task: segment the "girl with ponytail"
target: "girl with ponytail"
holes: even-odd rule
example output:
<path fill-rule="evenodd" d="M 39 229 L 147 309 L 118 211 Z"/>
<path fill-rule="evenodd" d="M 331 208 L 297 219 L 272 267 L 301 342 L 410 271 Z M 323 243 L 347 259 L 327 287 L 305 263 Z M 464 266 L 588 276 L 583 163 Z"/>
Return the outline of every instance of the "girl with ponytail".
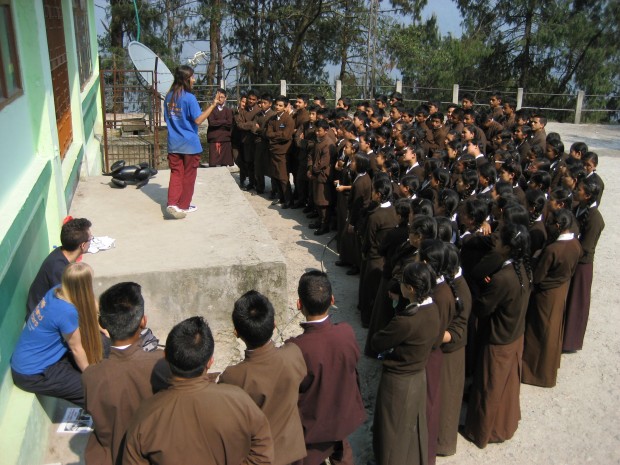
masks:
<path fill-rule="evenodd" d="M 534 287 L 527 313 L 524 342 L 522 383 L 544 387 L 555 387 L 562 349 L 564 309 L 571 279 L 581 255 L 581 244 L 571 231 L 572 214 L 564 208 L 551 213 L 546 223 L 548 234 L 548 242 L 541 255 L 534 272 L 533 281 Z"/>
<path fill-rule="evenodd" d="M 597 182 L 589 177 L 579 183 L 574 201 L 578 203 L 575 211 L 575 215 L 579 229 L 579 238 L 582 248 L 582 254 L 571 281 L 566 308 L 563 348 L 564 352 L 573 352 L 582 349 L 589 314 L 593 273 L 593 263 L 596 246 L 605 225 L 603 218 L 598 209 L 597 198 L 600 190 Z"/>
<path fill-rule="evenodd" d="M 431 296 L 436 279 L 427 264 L 417 262 L 408 264 L 404 269 L 400 283 L 401 292 L 410 304 L 397 313 L 383 330 L 376 332 L 372 339 L 372 349 L 381 355 L 383 367 L 376 403 L 373 426 L 373 447 L 376 463 L 381 464 L 414 464 L 425 463 L 428 456 L 428 444 L 426 414 L 426 382 L 424 369 L 439 328 L 439 315 L 438 310 Z"/>
<path fill-rule="evenodd" d="M 478 320 L 477 336 L 479 348 L 465 427 L 465 435 L 479 447 L 484 448 L 489 442 L 501 442 L 512 438 L 520 420 L 520 373 L 525 325 L 525 317 L 531 289 L 531 271 L 529 265 L 530 242 L 527 228 L 521 225 L 509 223 L 502 226 L 500 234 L 501 244 L 505 249 L 508 257 L 501 269 L 491 276 L 485 288 L 483 288 L 473 308 Z"/>

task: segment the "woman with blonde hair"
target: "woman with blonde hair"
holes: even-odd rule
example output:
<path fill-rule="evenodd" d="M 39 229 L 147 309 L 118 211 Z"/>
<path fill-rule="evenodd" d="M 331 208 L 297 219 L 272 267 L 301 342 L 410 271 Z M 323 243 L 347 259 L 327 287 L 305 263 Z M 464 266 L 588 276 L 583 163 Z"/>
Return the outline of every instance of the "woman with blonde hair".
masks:
<path fill-rule="evenodd" d="M 62 398 L 81 406 L 85 405 L 80 373 L 91 364 L 98 363 L 103 357 L 103 347 L 97 319 L 97 307 L 93 290 L 93 273 L 90 265 L 81 262 L 69 264 L 63 273 L 61 284 L 49 290 L 31 314 L 24 327 L 11 358 L 12 377 L 16 386 L 28 392 Z"/>

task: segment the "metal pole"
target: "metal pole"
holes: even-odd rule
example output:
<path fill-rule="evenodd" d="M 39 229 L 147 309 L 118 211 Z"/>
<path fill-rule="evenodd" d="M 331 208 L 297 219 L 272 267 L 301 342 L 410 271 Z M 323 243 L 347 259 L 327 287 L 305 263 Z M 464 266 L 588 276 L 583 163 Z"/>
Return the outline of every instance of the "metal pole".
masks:
<path fill-rule="evenodd" d="M 453 87 L 452 103 L 457 104 L 458 106 L 459 100 L 459 84 L 454 84 Z"/>
<path fill-rule="evenodd" d="M 517 93 L 516 110 L 522 109 L 521 108 L 523 103 L 524 89 L 522 88 L 518 88 Z"/>
<path fill-rule="evenodd" d="M 335 95 L 335 106 L 336 106 L 338 101 L 342 96 L 342 81 L 340 80 L 336 80 Z"/>
<path fill-rule="evenodd" d="M 284 96 L 288 95 L 287 94 L 287 81 L 285 80 L 280 80 L 280 94 Z"/>
<path fill-rule="evenodd" d="M 583 90 L 579 90 L 577 96 L 577 101 L 575 113 L 575 124 L 580 124 L 581 122 L 581 115 L 585 96 L 585 92 Z"/>

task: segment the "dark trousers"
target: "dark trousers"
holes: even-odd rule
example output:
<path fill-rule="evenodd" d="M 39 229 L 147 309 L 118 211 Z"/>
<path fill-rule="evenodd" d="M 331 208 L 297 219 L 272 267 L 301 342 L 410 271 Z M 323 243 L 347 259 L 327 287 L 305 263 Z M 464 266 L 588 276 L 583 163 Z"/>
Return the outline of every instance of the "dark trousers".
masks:
<path fill-rule="evenodd" d="M 248 185 L 252 187 L 256 185 L 255 178 L 255 165 L 254 167 L 255 159 L 255 139 L 252 135 L 248 135 L 244 142 L 243 157 L 247 176 L 249 181 Z"/>
<path fill-rule="evenodd" d="M 72 359 L 68 355 L 46 369 L 42 374 L 30 375 L 23 375 L 12 370 L 12 375 L 14 384 L 24 391 L 64 399 L 74 403 L 80 407 L 84 407 L 85 401 L 81 378 L 81 371 L 72 363 Z"/>

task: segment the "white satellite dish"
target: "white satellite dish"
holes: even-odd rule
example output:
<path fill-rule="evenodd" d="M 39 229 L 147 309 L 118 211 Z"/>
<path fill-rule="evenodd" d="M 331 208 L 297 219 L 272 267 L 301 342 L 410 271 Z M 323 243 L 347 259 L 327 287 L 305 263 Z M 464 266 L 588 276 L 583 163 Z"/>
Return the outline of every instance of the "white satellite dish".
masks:
<path fill-rule="evenodd" d="M 153 88 L 153 80 L 157 85 L 157 91 L 163 99 L 174 82 L 174 77 L 172 73 L 163 61 L 151 50 L 140 42 L 133 41 L 128 44 L 128 53 L 139 75 L 149 88 Z"/>

